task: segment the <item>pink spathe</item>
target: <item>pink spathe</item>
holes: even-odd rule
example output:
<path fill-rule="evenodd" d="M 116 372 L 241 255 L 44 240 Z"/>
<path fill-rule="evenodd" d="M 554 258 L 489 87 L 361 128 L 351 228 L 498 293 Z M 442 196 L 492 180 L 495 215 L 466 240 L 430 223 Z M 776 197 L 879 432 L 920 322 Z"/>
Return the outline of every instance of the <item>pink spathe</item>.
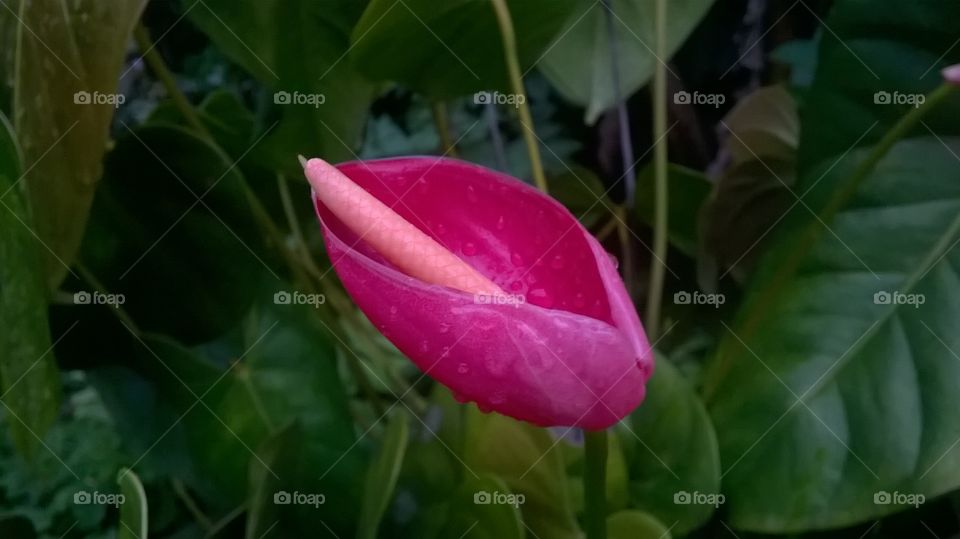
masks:
<path fill-rule="evenodd" d="M 645 384 L 652 371 L 653 356 L 635 310 L 609 255 L 563 206 L 517 179 L 471 164 L 433 156 L 345 163 L 335 168 L 319 159 L 311 160 L 304 169 L 315 191 L 315 201 L 330 258 L 347 291 L 372 323 L 425 373 L 450 388 L 460 400 L 476 402 L 479 407 L 543 426 L 577 426 L 589 429 L 607 428 L 631 412 L 644 398 Z"/>

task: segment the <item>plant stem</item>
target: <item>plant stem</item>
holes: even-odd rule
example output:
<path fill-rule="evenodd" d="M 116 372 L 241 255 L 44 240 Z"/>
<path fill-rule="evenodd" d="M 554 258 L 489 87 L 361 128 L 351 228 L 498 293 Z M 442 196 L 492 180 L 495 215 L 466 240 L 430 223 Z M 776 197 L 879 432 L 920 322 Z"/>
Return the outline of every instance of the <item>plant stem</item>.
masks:
<path fill-rule="evenodd" d="M 629 118 L 626 100 L 621 94 L 621 72 L 619 62 L 619 49 L 615 30 L 612 0 L 602 0 L 605 10 L 606 29 L 607 29 L 611 61 L 611 74 L 614 90 L 614 95 L 617 106 L 617 114 L 622 165 L 626 188 L 624 205 L 629 209 L 633 208 L 635 201 L 636 178 L 633 172 L 635 162 Z"/>
<path fill-rule="evenodd" d="M 740 326 L 737 340 L 725 339 L 719 347 L 716 357 L 707 374 L 702 394 L 705 401 L 709 402 L 716 396 L 716 392 L 729 370 L 736 342 L 749 340 L 785 288 L 806 255 L 815 245 L 821 234 L 821 227 L 826 228 L 851 199 L 880 162 L 897 142 L 918 125 L 925 116 L 954 92 L 955 86 L 945 83 L 928 94 L 923 105 L 912 109 L 897 122 L 872 149 L 868 155 L 857 167 L 843 185 L 839 187 L 824 208 L 799 235 L 796 246 L 776 269 L 755 303 L 751 306 Z"/>
<path fill-rule="evenodd" d="M 133 32 L 135 40 L 143 54 L 143 58 L 150 67 L 157 78 L 167 90 L 170 97 L 183 115 L 188 124 L 209 142 L 213 142 L 213 137 L 199 118 L 186 96 L 179 90 L 175 77 L 157 51 L 155 45 L 152 41 L 147 30 L 142 23 L 138 23 Z"/>
<path fill-rule="evenodd" d="M 433 119 L 440 143 L 440 150 L 443 156 L 457 157 L 455 145 L 450 133 L 450 127 L 448 111 L 445 102 L 437 101 L 431 105 Z"/>
<path fill-rule="evenodd" d="M 545 193 L 549 191 L 544 172 L 532 117 L 528 106 L 518 59 L 515 34 L 509 10 L 505 0 L 491 0 L 498 20 L 510 82 L 518 104 L 518 112 L 523 134 L 528 151 L 534 181 L 537 187 Z"/>
<path fill-rule="evenodd" d="M 607 430 L 591 431 L 584 430 L 585 461 L 584 474 L 585 529 L 587 539 L 606 539 L 606 465 L 608 449 Z"/>
<path fill-rule="evenodd" d="M 666 68 L 662 59 L 666 57 L 666 0 L 656 0 L 656 58 L 653 86 L 653 139 L 655 143 L 654 153 L 655 183 L 654 237 L 653 246 L 654 255 L 651 261 L 648 300 L 646 307 L 645 328 L 650 339 L 654 340 L 658 337 L 660 324 L 660 313 L 667 257 L 668 197 L 667 172 L 668 147 L 666 136 L 667 110 L 666 95 L 667 91 Z"/>

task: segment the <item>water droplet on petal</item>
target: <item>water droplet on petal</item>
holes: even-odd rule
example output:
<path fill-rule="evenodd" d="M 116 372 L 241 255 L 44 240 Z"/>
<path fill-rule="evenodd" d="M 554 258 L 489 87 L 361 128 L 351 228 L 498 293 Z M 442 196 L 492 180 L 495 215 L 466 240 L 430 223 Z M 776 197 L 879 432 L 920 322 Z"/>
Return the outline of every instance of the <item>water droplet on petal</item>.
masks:
<path fill-rule="evenodd" d="M 505 226 L 504 217 L 500 216 L 498 219 L 496 226 L 497 230 L 503 230 L 504 226 Z"/>
<path fill-rule="evenodd" d="M 473 256 L 477 254 L 477 248 L 475 244 L 471 242 L 468 242 L 464 244 L 462 251 L 465 256 Z"/>
<path fill-rule="evenodd" d="M 618 269 L 619 267 L 619 261 L 617 257 L 610 253 L 607 253 L 608 257 L 614 268 L 614 269 Z"/>
<path fill-rule="evenodd" d="M 564 261 L 562 255 L 556 255 L 550 259 L 550 267 L 555 270 L 561 270 L 564 266 Z"/>
<path fill-rule="evenodd" d="M 457 372 L 460 374 L 466 374 L 469 372 L 469 368 L 466 363 L 461 363 L 458 365 Z"/>
<path fill-rule="evenodd" d="M 477 196 L 475 190 L 475 189 L 472 185 L 467 187 L 467 196 L 468 202 L 472 203 L 476 203 L 477 201 Z"/>
<path fill-rule="evenodd" d="M 450 328 L 450 325 L 445 323 L 441 323 L 438 327 L 439 333 L 443 334 L 449 332 Z"/>
<path fill-rule="evenodd" d="M 516 266 L 522 266 L 523 264 L 523 260 L 522 256 L 518 253 L 514 252 L 511 256 L 511 262 Z"/>

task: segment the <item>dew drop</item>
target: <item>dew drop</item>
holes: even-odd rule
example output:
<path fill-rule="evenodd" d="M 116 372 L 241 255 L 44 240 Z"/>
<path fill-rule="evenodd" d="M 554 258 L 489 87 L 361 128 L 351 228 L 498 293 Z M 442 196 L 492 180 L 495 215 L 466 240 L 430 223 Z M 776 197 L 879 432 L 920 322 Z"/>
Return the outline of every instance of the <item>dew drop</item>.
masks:
<path fill-rule="evenodd" d="M 490 398 L 490 403 L 494 405 L 500 405 L 506 402 L 508 398 L 504 394 L 499 392 L 495 392 Z"/>
<path fill-rule="evenodd" d="M 473 256 L 477 254 L 477 248 L 475 244 L 471 242 L 468 242 L 464 244 L 462 251 L 465 256 Z"/>
<path fill-rule="evenodd" d="M 439 332 L 439 333 L 443 334 L 448 333 L 450 329 L 450 325 L 445 323 L 441 323 L 438 328 Z"/>
<path fill-rule="evenodd" d="M 610 253 L 607 253 L 607 255 L 615 270 L 619 268 L 619 261 L 617 257 Z"/>
<path fill-rule="evenodd" d="M 574 304 L 576 308 L 582 308 L 584 307 L 586 303 L 585 301 L 585 297 L 583 293 L 578 292 L 575 296 L 574 300 Z"/>
<path fill-rule="evenodd" d="M 523 259 L 519 253 L 514 252 L 511 256 L 511 261 L 513 265 L 518 266 L 522 266 L 523 264 Z"/>
<path fill-rule="evenodd" d="M 555 270 L 561 270 L 564 266 L 564 261 L 562 255 L 555 255 L 550 262 L 550 267 Z"/>
<path fill-rule="evenodd" d="M 457 372 L 460 374 L 466 374 L 469 372 L 469 368 L 466 363 L 461 363 L 458 365 Z"/>
<path fill-rule="evenodd" d="M 496 226 L 497 230 L 503 230 L 504 226 L 505 226 L 504 217 L 501 215 L 498 219 Z"/>
<path fill-rule="evenodd" d="M 476 203 L 478 199 L 476 193 L 475 189 L 472 185 L 467 187 L 467 196 L 468 202 L 472 203 Z"/>

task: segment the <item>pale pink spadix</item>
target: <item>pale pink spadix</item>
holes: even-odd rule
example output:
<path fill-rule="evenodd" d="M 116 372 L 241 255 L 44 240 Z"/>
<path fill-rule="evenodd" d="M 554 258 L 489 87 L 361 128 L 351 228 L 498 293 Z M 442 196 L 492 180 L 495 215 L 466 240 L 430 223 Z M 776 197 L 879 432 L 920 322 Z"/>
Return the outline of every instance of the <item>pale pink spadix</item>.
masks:
<path fill-rule="evenodd" d="M 634 410 L 645 397 L 645 384 L 653 370 L 653 356 L 640 321 L 610 256 L 568 210 L 545 194 L 508 175 L 456 160 L 432 157 L 407 157 L 330 165 L 318 159 L 304 163 L 305 172 L 315 192 L 314 202 L 330 261 L 348 293 L 372 324 L 424 372 L 450 389 L 460 401 L 542 426 L 574 426 L 590 429 L 608 428 Z"/>
<path fill-rule="evenodd" d="M 429 283 L 441 285 L 478 295 L 505 295 L 501 289 L 488 279 L 352 181 L 337 169 L 322 159 L 314 158 L 306 163 L 305 174 L 317 198 L 341 221 L 389 261 L 409 275 Z"/>

